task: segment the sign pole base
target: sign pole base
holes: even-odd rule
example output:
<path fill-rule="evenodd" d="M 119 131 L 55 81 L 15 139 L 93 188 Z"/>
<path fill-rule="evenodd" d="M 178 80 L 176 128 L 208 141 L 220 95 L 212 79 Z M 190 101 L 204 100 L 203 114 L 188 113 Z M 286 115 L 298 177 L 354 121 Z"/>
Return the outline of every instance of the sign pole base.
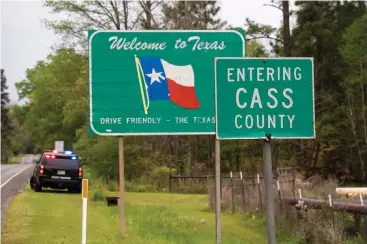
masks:
<path fill-rule="evenodd" d="M 124 238 L 125 234 L 125 217 L 124 198 L 124 148 L 123 137 L 119 136 L 121 137 L 118 137 L 119 145 L 118 149 L 119 151 L 119 171 L 120 191 L 120 197 L 119 201 L 120 209 L 120 231 L 123 238 Z"/>
<path fill-rule="evenodd" d="M 216 139 L 215 146 L 215 198 L 216 218 L 216 244 L 221 244 L 221 198 L 220 194 L 221 190 L 220 167 L 220 141 Z"/>
<path fill-rule="evenodd" d="M 266 134 L 265 139 L 263 145 L 263 149 L 264 171 L 264 178 L 265 194 L 266 200 L 265 204 L 266 208 L 267 228 L 268 244 L 276 244 L 276 233 L 274 208 L 273 187 L 272 162 L 271 139 L 271 134 Z"/>

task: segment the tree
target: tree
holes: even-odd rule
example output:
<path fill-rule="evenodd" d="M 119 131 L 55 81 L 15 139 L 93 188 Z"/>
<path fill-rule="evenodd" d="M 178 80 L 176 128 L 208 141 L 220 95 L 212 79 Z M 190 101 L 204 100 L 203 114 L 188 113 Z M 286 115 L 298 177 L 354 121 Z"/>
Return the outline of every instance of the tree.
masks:
<path fill-rule="evenodd" d="M 177 1 L 175 2 L 168 2 L 163 4 L 162 10 L 164 18 L 165 29 L 219 29 L 225 26 L 226 22 L 221 20 L 217 16 L 221 8 L 218 6 L 216 1 Z"/>
<path fill-rule="evenodd" d="M 134 1 L 85 1 L 81 3 L 70 1 L 46 1 L 44 6 L 50 8 L 53 13 L 62 13 L 67 14 L 69 18 L 66 20 L 55 20 L 45 19 L 44 22 L 48 28 L 54 30 L 56 34 L 60 34 L 63 38 L 63 44 L 67 46 L 77 46 L 80 50 L 85 51 L 88 46 L 88 39 L 87 32 L 89 29 L 100 30 L 127 30 L 137 28 L 139 27 L 143 13 L 146 13 L 147 9 L 142 10 L 139 6 L 147 6 L 149 1 L 139 1 L 139 5 Z"/>
<path fill-rule="evenodd" d="M 367 171 L 366 170 L 367 141 L 366 104 L 365 92 L 367 72 L 367 57 L 366 53 L 367 47 L 367 13 L 364 16 L 354 21 L 352 25 L 346 29 L 343 35 L 343 44 L 341 48 L 341 54 L 345 63 L 345 77 L 342 85 L 345 92 L 345 101 L 344 110 L 350 126 L 348 126 L 349 130 L 353 134 L 354 143 L 350 143 L 353 150 L 358 157 L 359 168 L 355 163 L 351 162 L 355 172 L 360 172 L 360 176 L 362 180 L 366 180 Z"/>
<path fill-rule="evenodd" d="M 337 148 L 337 153 L 346 157 L 347 167 L 349 159 L 354 158 L 351 148 L 350 134 L 346 132 L 351 130 L 348 121 L 348 115 L 344 112 L 345 92 L 343 87 L 345 64 L 339 49 L 342 44 L 342 40 L 343 32 L 358 18 L 366 12 L 365 3 L 340 1 L 324 2 L 298 2 L 297 0 L 296 5 L 299 8 L 295 11 L 296 17 L 296 25 L 292 32 L 292 40 L 291 51 L 293 56 L 300 57 L 314 57 L 314 65 L 315 112 L 316 122 L 316 135 L 318 141 L 324 141 L 328 142 L 330 146 Z M 337 160 L 332 160 L 332 164 L 336 164 Z M 345 166 L 345 161 L 341 163 Z"/>
<path fill-rule="evenodd" d="M 11 149 L 14 155 L 18 155 L 20 153 L 24 154 L 33 152 L 33 148 L 34 146 L 31 140 L 30 134 L 29 134 L 25 124 L 26 117 L 29 110 L 29 105 L 25 105 L 21 106 L 16 104 L 9 107 L 9 115 L 11 122 L 12 128 L 13 128 L 12 132 L 11 145 Z"/>
<path fill-rule="evenodd" d="M 2 163 L 8 163 L 8 158 L 9 154 L 11 133 L 12 128 L 11 123 L 9 117 L 9 104 L 10 100 L 9 98 L 9 94 L 7 91 L 8 88 L 7 83 L 7 78 L 6 78 L 4 69 L 1 69 L 1 123 L 1 145 Z"/>
<path fill-rule="evenodd" d="M 87 58 L 71 49 L 59 49 L 55 54 L 49 55 L 46 61 L 41 61 L 32 69 L 27 70 L 27 79 L 17 84 L 18 89 L 27 88 L 25 94 L 29 101 L 29 109 L 26 116 L 25 124 L 27 129 L 39 150 L 43 150 L 49 148 L 53 148 L 54 141 L 59 140 L 64 140 L 66 144 L 70 146 L 74 140 L 76 129 L 85 124 L 87 120 L 87 62 Z"/>

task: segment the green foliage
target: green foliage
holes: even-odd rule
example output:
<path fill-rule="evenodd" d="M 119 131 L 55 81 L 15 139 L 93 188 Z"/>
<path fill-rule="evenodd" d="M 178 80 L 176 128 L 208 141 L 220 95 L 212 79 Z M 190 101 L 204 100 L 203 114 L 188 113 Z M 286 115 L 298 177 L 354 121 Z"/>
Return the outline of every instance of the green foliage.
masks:
<path fill-rule="evenodd" d="M 9 98 L 9 94 L 7 91 L 8 88 L 7 83 L 7 78 L 6 78 L 4 69 L 0 69 L 1 77 L 1 163 L 8 163 L 8 159 L 11 148 L 10 143 L 11 145 L 12 128 L 13 130 L 11 121 L 9 117 L 9 104 L 10 100 Z"/>
<path fill-rule="evenodd" d="M 10 144 L 12 153 L 16 155 L 20 153 L 24 154 L 28 153 L 32 153 L 33 149 L 33 144 L 29 133 L 25 125 L 26 117 L 29 110 L 29 105 L 18 106 L 20 105 L 12 105 L 9 109 L 9 117 L 11 121 L 12 127 L 12 135 Z"/>
<path fill-rule="evenodd" d="M 206 184 L 190 183 L 186 184 L 173 184 L 172 187 L 172 192 L 183 194 L 207 194 L 208 192 L 208 188 Z"/>
<path fill-rule="evenodd" d="M 171 169 L 165 166 L 160 166 L 162 167 L 158 167 L 153 170 L 151 176 L 152 182 L 157 185 L 159 189 L 166 188 L 168 187 L 168 183 L 170 174 L 175 175 L 176 171 L 175 169 Z"/>
<path fill-rule="evenodd" d="M 136 181 L 125 181 L 125 190 L 128 192 L 155 192 L 159 189 L 157 189 L 157 185 L 151 184 L 142 184 Z"/>
<path fill-rule="evenodd" d="M 168 29 L 219 29 L 226 25 L 226 22 L 217 17 L 220 9 L 216 1 L 175 1 L 171 2 L 163 3 L 162 12 L 163 12 L 165 28 Z"/>
<path fill-rule="evenodd" d="M 104 201 L 105 199 L 105 193 L 103 191 L 99 190 L 97 192 L 96 190 L 93 194 L 92 200 L 95 201 Z"/>
<path fill-rule="evenodd" d="M 61 140 L 65 141 L 66 147 L 70 147 L 75 137 L 75 127 L 85 123 L 87 114 L 84 112 L 83 122 L 77 121 L 73 124 L 64 122 L 69 115 L 72 115 L 73 107 L 68 105 L 73 102 L 73 100 L 88 96 L 84 93 L 79 93 L 78 84 L 82 78 L 87 86 L 87 61 L 86 57 L 80 55 L 69 49 L 59 49 L 55 54 L 49 55 L 46 62 L 39 62 L 34 68 L 27 71 L 27 80 L 20 83 L 27 84 L 32 87 L 31 93 L 27 96 L 30 104 L 25 123 L 28 131 L 36 145 L 36 149 L 41 150 L 53 147 L 56 140 Z M 84 109 L 80 106 L 73 109 Z M 65 107 L 69 109 L 65 111 Z"/>
<path fill-rule="evenodd" d="M 246 56 L 249 57 L 267 57 L 268 55 L 263 45 L 255 40 L 251 40 L 245 43 L 247 44 L 246 51 Z"/>
<path fill-rule="evenodd" d="M 20 163 L 22 158 L 23 158 L 23 154 L 18 154 L 20 155 L 14 155 L 10 156 L 8 163 L 11 164 L 18 164 Z"/>

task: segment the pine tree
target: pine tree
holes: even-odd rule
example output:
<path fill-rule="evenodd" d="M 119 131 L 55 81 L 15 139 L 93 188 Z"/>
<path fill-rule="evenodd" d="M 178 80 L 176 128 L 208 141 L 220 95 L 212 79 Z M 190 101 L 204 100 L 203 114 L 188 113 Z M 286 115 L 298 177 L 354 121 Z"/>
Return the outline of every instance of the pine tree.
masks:
<path fill-rule="evenodd" d="M 316 135 L 318 140 L 322 141 L 326 141 L 333 146 L 340 146 L 343 150 L 343 154 L 346 158 L 342 164 L 346 165 L 348 161 L 353 162 L 358 160 L 356 157 L 355 143 L 350 139 L 351 135 L 349 122 L 347 114 L 342 110 L 345 103 L 345 91 L 343 84 L 346 67 L 339 49 L 342 43 L 343 32 L 353 23 L 353 21 L 363 15 L 366 11 L 365 3 L 348 1 L 308 2 L 303 2 L 296 2 L 298 9 L 296 12 L 296 26 L 292 31 L 292 55 L 298 57 L 314 57 L 314 63 L 315 114 L 316 120 Z M 333 163 L 337 163 L 334 159 Z"/>
<path fill-rule="evenodd" d="M 11 123 L 9 117 L 9 108 L 8 106 L 10 101 L 9 97 L 9 93 L 7 91 L 8 88 L 6 83 L 7 81 L 5 74 L 4 69 L 1 69 L 1 145 L 2 163 L 7 163 L 8 161 L 8 149 L 10 148 L 10 144 L 11 128 L 12 130 Z"/>
<path fill-rule="evenodd" d="M 225 26 L 226 22 L 221 20 L 217 16 L 221 8 L 218 6 L 216 1 L 178 1 L 174 2 L 164 3 L 162 8 L 164 17 L 165 28 L 168 29 L 219 29 Z"/>

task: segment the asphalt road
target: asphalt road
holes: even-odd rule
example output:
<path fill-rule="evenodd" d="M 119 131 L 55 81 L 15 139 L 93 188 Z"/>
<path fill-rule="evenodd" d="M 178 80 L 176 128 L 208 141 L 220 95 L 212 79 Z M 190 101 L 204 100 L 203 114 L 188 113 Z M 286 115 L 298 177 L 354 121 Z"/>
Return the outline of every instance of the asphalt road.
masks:
<path fill-rule="evenodd" d="M 33 160 L 33 155 L 25 155 L 18 164 L 13 164 L 9 165 L 5 164 L 1 164 L 1 223 L 1 227 L 3 222 L 4 210 L 9 206 L 12 197 L 19 193 L 23 191 L 26 183 L 28 183 L 34 167 Z"/>

